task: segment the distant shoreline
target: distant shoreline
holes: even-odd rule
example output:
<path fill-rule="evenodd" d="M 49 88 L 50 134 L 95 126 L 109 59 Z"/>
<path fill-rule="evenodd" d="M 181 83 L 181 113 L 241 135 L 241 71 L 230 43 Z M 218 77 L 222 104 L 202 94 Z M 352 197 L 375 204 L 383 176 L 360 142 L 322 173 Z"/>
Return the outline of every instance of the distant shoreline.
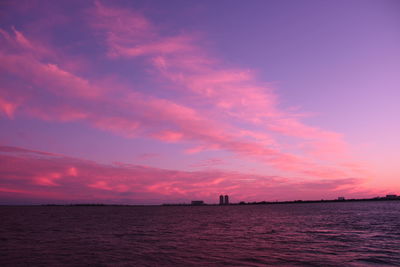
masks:
<path fill-rule="evenodd" d="M 357 202 L 378 201 L 399 201 L 400 197 L 393 198 L 379 197 L 375 197 L 377 198 L 359 199 L 350 199 L 340 200 L 336 199 L 332 200 L 305 200 L 283 201 L 271 201 L 251 202 L 247 202 L 231 203 L 227 205 L 211 204 L 196 205 L 188 204 L 163 204 L 160 206 L 225 206 L 246 205 L 264 205 L 285 204 L 292 204 L 313 203 L 327 203 L 341 202 L 339 203 L 346 202 Z"/>
<path fill-rule="evenodd" d="M 396 198 L 379 197 L 364 199 L 350 199 L 340 200 L 336 199 L 332 200 L 305 200 L 283 201 L 269 201 L 251 202 L 247 202 L 231 203 L 227 205 L 211 204 L 203 203 L 205 204 L 195 205 L 187 203 L 175 203 L 153 204 L 114 204 L 92 203 L 64 204 L 8 204 L 4 204 L 0 205 L 1 206 L 35 206 L 52 207 L 56 206 L 73 207 L 89 207 L 87 206 L 96 207 L 112 206 L 123 207 L 157 207 L 164 206 L 162 207 L 175 206 L 232 206 L 255 205 L 266 205 L 289 204 L 326 203 L 366 202 L 375 201 L 399 201 L 400 197 L 396 195 Z"/>

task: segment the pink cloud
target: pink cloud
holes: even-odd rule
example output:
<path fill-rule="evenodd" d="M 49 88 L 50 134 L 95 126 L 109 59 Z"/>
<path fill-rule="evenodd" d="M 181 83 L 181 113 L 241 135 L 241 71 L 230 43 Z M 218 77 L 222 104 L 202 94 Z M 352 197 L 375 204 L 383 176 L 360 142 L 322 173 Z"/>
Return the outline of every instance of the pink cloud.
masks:
<path fill-rule="evenodd" d="M 38 185 L 47 186 L 57 186 L 59 185 L 55 181 L 61 177 L 61 174 L 59 173 L 50 173 L 45 175 L 40 175 L 39 177 L 35 178 L 34 182 L 38 184 Z"/>
<path fill-rule="evenodd" d="M 164 131 L 155 135 L 156 138 L 162 140 L 162 141 L 171 142 L 176 142 L 183 139 L 183 134 L 178 132 L 168 131 Z"/>
<path fill-rule="evenodd" d="M 4 201 L 11 193 L 16 192 L 24 197 L 41 198 L 45 203 L 60 199 L 68 201 L 75 200 L 96 202 L 109 201 L 129 203 L 136 203 L 146 198 L 155 199 L 157 203 L 163 202 L 186 201 L 197 198 L 203 199 L 211 203 L 216 203 L 218 194 L 225 193 L 230 194 L 232 199 L 249 201 L 274 200 L 278 195 L 280 199 L 297 199 L 312 196 L 319 198 L 326 197 L 335 197 L 339 194 L 348 196 L 363 193 L 362 179 L 348 178 L 329 180 L 303 181 L 292 178 L 265 176 L 215 170 L 191 172 L 170 170 L 126 164 L 110 165 L 43 152 L 11 147 L 0 147 L 0 198 Z M 48 187 L 51 187 L 51 192 L 47 193 Z M 18 166 L 26 166 L 22 169 Z"/>
<path fill-rule="evenodd" d="M 187 36 L 164 37 L 150 21 L 134 12 L 100 5 L 97 10 L 95 20 L 100 22 L 110 19 L 108 15 L 102 16 L 103 10 L 110 10 L 113 16 L 117 16 L 120 20 L 116 23 L 99 23 L 103 26 L 96 28 L 113 34 L 114 39 L 107 42 L 109 49 L 113 49 L 120 46 L 119 55 L 127 57 L 146 54 L 151 57 L 150 61 L 159 73 L 182 88 L 187 94 L 187 90 L 202 97 L 201 101 L 206 101 L 209 109 L 212 104 L 215 113 L 220 113 L 230 117 L 248 121 L 257 125 L 265 125 L 264 129 L 291 137 L 309 140 L 301 143 L 315 154 L 327 155 L 332 154 L 336 155 L 346 153 L 347 145 L 340 134 L 306 125 L 299 120 L 299 114 L 295 114 L 279 109 L 278 104 L 278 98 L 270 88 L 259 82 L 251 71 L 245 70 L 225 68 L 215 60 L 211 60 L 198 45 L 193 44 L 195 39 Z M 132 18 L 140 19 L 140 30 L 131 31 L 126 29 Z M 184 40 L 185 45 L 180 45 L 180 41 L 171 44 L 168 40 Z M 166 49 L 162 47 L 179 47 L 179 49 Z M 153 41 L 150 45 L 148 41 L 150 35 Z M 202 51 L 202 53 L 193 53 L 193 50 Z M 124 21 L 123 26 L 119 21 Z"/>
<path fill-rule="evenodd" d="M 14 98 L 21 97 L 19 93 L 26 99 L 23 108 L 26 113 L 42 119 L 67 121 L 72 120 L 83 120 L 98 128 L 121 134 L 128 137 L 134 137 L 140 135 L 152 136 L 160 140 L 169 142 L 186 141 L 198 143 L 202 149 L 224 149 L 244 157 L 253 157 L 283 170 L 287 170 L 309 175 L 316 172 L 309 172 L 308 169 L 320 169 L 318 165 L 300 157 L 281 152 L 275 148 L 266 146 L 265 139 L 270 144 L 275 143 L 270 136 L 246 130 L 242 131 L 233 126 L 223 122 L 206 118 L 201 115 L 202 111 L 167 100 L 145 95 L 117 85 L 120 97 L 112 98 L 107 94 L 108 90 L 94 84 L 88 80 L 61 69 L 57 65 L 46 63 L 28 56 L 21 52 L 23 54 L 10 55 L 6 53 L 1 54 L 6 63 L 3 67 L 10 75 L 15 75 L 46 90 L 50 97 L 62 96 L 74 100 L 65 104 L 55 106 L 50 103 L 44 103 L 33 94 L 24 97 L 23 90 L 14 92 Z M 212 82 L 244 80 L 250 79 L 247 75 L 237 78 L 224 73 L 223 77 L 216 77 L 211 79 Z M 253 140 L 243 139 L 243 132 L 247 136 L 252 136 Z M 254 140 L 254 136 L 258 138 L 262 136 L 263 140 Z M 330 171 L 325 173 L 335 174 L 340 172 Z M 247 100 L 240 103 L 247 105 Z"/>
<path fill-rule="evenodd" d="M 161 157 L 161 155 L 157 153 L 142 153 L 138 155 L 137 154 L 136 159 L 141 160 L 145 160 L 159 158 Z"/>
<path fill-rule="evenodd" d="M 160 42 L 149 43 L 138 46 L 135 46 L 131 48 L 127 47 L 123 47 L 115 44 L 112 49 L 114 53 L 119 55 L 135 57 L 136 56 L 156 54 L 169 54 L 184 51 L 189 51 L 193 49 L 187 44 L 187 38 L 183 37 L 177 37 L 175 38 L 171 38 L 159 41 Z"/>
<path fill-rule="evenodd" d="M 86 80 L 76 76 L 62 69 L 55 64 L 41 62 L 37 59 L 31 58 L 23 53 L 15 55 L 3 52 L 1 52 L 0 59 L 3 63 L 1 69 L 5 72 L 15 76 L 25 81 L 28 79 L 34 85 L 38 87 L 44 87 L 52 93 L 59 96 L 67 97 L 71 97 L 93 98 L 98 96 L 104 92 L 100 90 L 104 89 L 91 84 Z"/>
<path fill-rule="evenodd" d="M 73 167 L 70 167 L 67 172 L 68 175 L 73 176 L 78 176 L 78 173 L 77 168 Z"/>
<path fill-rule="evenodd" d="M 55 48 L 42 46 L 14 28 L 11 33 L 2 30 L 0 56 L 2 72 L 21 82 L 11 90 L 0 88 L 0 108 L 10 118 L 16 113 L 50 121 L 81 121 L 99 129 L 109 131 L 130 138 L 144 136 L 167 142 L 184 142 L 193 146 L 187 150 L 188 154 L 209 150 L 225 150 L 243 159 L 257 160 L 281 170 L 291 172 L 302 177 L 309 176 L 329 179 L 347 177 L 349 172 L 342 166 L 325 166 L 325 162 L 306 153 L 310 149 L 316 154 L 337 151 L 337 146 L 346 147 L 339 134 L 308 126 L 298 120 L 298 114 L 292 114 L 280 109 L 277 96 L 272 89 L 258 81 L 254 72 L 225 66 L 209 56 L 204 49 L 194 42 L 195 38 L 186 35 L 166 36 L 160 33 L 159 29 L 138 12 L 129 10 L 106 6 L 100 2 L 96 2 L 89 21 L 98 38 L 107 46 L 109 55 L 115 60 L 123 58 L 134 61 L 140 56 L 144 58 L 149 69 L 178 93 L 176 99 L 167 99 L 144 90 L 136 90 L 136 85 L 126 86 L 112 80 L 107 83 L 99 82 L 98 77 L 84 77 L 64 68 L 64 61 L 59 61 L 68 55 L 58 55 Z M 305 148 L 300 152 L 282 149 L 282 145 L 275 134 L 292 137 Z M 60 181 L 46 177 L 41 183 L 56 184 Z"/>
<path fill-rule="evenodd" d="M 160 37 L 157 33 L 155 28 L 142 14 L 130 10 L 126 10 L 116 7 L 107 6 L 97 1 L 94 8 L 91 12 L 94 18 L 91 22 L 92 27 L 105 36 L 109 50 L 110 57 L 127 56 L 134 57 L 138 56 L 156 54 L 169 54 L 181 51 L 191 51 L 190 38 L 184 36 L 168 37 Z"/>
<path fill-rule="evenodd" d="M 8 118 L 12 118 L 14 117 L 14 113 L 18 106 L 18 104 L 17 103 L 13 103 L 6 100 L 0 97 L 0 109 Z"/>
<path fill-rule="evenodd" d="M 225 164 L 227 163 L 223 160 L 219 158 L 208 158 L 210 159 L 202 160 L 201 162 L 194 164 L 190 165 L 193 167 L 198 168 L 210 167 L 214 167 L 220 165 Z"/>

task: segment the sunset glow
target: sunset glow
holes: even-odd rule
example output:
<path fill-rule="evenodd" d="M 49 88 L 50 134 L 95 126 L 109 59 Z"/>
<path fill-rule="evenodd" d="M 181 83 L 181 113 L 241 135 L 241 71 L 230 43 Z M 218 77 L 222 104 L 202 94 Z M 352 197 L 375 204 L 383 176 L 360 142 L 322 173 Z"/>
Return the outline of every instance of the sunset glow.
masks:
<path fill-rule="evenodd" d="M 229 194 L 232 202 L 246 201 L 311 199 L 358 198 L 400 193 L 400 122 L 400 49 L 400 4 L 396 1 L 308 1 L 300 2 L 278 1 L 2 1 L 0 14 L 0 204 L 83 203 L 155 204 L 189 202 L 194 199 L 201 199 L 208 203 L 217 203 L 220 194 Z"/>

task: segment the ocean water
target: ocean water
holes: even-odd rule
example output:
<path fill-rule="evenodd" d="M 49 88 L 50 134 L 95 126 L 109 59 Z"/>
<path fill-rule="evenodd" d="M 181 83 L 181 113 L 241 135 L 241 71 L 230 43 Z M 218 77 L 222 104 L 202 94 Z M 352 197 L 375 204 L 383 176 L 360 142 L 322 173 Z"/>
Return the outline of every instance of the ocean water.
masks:
<path fill-rule="evenodd" d="M 373 202 L 292 204 L 231 206 L 151 206 L 147 207 L 85 206 L 64 206 L 0 207 L 0 266 L 271 266 L 400 266 L 400 201 Z"/>

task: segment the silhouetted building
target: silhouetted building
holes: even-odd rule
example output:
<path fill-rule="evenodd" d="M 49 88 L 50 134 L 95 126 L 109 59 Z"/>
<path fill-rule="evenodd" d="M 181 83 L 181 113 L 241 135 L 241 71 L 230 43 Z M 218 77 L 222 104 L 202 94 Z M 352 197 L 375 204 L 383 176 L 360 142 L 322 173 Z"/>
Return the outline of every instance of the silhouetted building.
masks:
<path fill-rule="evenodd" d="M 200 200 L 193 200 L 195 201 L 191 201 L 191 205 L 204 205 L 204 201 Z"/>
<path fill-rule="evenodd" d="M 225 205 L 229 205 L 229 196 L 227 195 L 225 195 L 224 199 L 224 203 Z"/>
<path fill-rule="evenodd" d="M 391 194 L 387 195 L 386 194 L 386 199 L 396 199 L 397 197 L 397 195 Z"/>
<path fill-rule="evenodd" d="M 345 199 L 345 197 L 338 197 L 339 202 L 340 201 L 344 201 Z"/>
<path fill-rule="evenodd" d="M 225 196 L 221 195 L 219 197 L 219 205 L 223 205 L 224 203 L 224 197 Z"/>

